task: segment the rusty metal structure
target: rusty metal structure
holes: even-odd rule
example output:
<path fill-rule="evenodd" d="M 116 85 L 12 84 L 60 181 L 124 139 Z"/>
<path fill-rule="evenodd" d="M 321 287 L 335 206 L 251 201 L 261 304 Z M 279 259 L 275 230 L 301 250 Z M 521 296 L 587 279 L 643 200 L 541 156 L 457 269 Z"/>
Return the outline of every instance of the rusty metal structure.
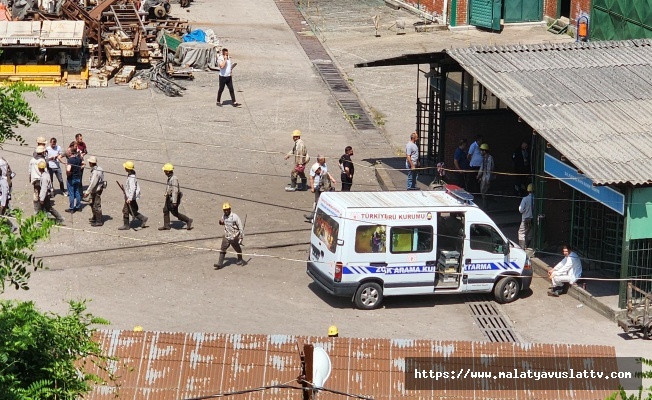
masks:
<path fill-rule="evenodd" d="M 167 15 L 167 11 L 161 16 L 152 18 L 152 14 L 138 9 L 135 0 L 97 0 L 94 6 L 89 5 L 90 1 L 86 1 L 84 7 L 76 0 L 58 0 L 59 4 L 56 15 L 49 7 L 47 12 L 38 8 L 42 3 L 33 3 L 28 11 L 21 15 L 21 21 L 4 21 L 8 26 L 0 46 L 5 53 L 1 61 L 0 76 L 11 81 L 22 80 L 41 85 L 64 85 L 75 88 L 83 88 L 87 86 L 107 86 L 107 82 L 113 74 L 124 66 L 150 67 L 164 61 L 163 54 L 167 52 L 166 44 L 157 43 L 156 39 L 162 32 L 181 41 L 181 36 L 191 31 L 188 21 L 178 19 Z M 34 37 L 34 46 L 19 42 L 6 44 L 16 38 L 21 39 L 20 33 L 26 24 L 39 23 L 39 29 L 30 29 L 42 36 L 52 35 L 45 25 L 60 22 L 83 24 L 83 37 L 73 46 L 59 43 L 56 50 L 41 44 L 38 37 Z"/>
<path fill-rule="evenodd" d="M 114 399 L 117 394 L 119 399 L 184 399 L 270 386 L 278 387 L 230 397 L 238 399 L 300 399 L 303 395 L 302 390 L 291 390 L 280 385 L 302 386 L 297 380 L 302 374 L 300 350 L 306 345 L 322 347 L 332 360 L 332 372 L 324 387 L 341 392 L 378 399 L 502 398 L 507 399 L 526 398 L 507 391 L 486 390 L 479 386 L 452 395 L 436 389 L 415 391 L 406 390 L 406 357 L 447 357 L 454 366 L 456 359 L 474 357 L 503 357 L 514 359 L 525 357 L 537 357 L 540 362 L 534 369 L 549 370 L 561 365 L 572 365 L 573 359 L 590 357 L 597 364 L 606 359 L 616 362 L 614 347 L 591 345 L 496 343 L 432 340 L 363 339 L 359 338 L 240 334 L 141 332 L 107 330 L 96 332 L 96 338 L 108 355 L 117 358 L 109 367 L 119 377 L 118 388 L 98 385 L 87 398 L 93 400 Z M 572 391 L 562 389 L 562 379 L 546 383 L 551 386 L 537 392 L 537 399 L 591 399 L 608 397 L 613 391 L 593 386 L 594 382 L 579 380 Z M 315 398 L 322 399 L 339 399 L 344 397 L 333 393 L 321 392 Z M 102 370 L 92 371 L 102 375 Z"/>

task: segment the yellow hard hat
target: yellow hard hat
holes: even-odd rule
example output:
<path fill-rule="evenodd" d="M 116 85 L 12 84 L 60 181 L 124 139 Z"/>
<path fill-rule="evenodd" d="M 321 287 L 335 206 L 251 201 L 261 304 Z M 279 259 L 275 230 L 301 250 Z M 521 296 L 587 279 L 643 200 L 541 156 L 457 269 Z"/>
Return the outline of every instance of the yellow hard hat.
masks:
<path fill-rule="evenodd" d="M 95 156 L 92 156 L 88 158 L 88 162 L 91 163 L 96 164 L 97 162 L 97 160 Z"/>
<path fill-rule="evenodd" d="M 36 149 L 36 153 L 42 153 L 46 151 L 46 150 L 45 146 L 39 145 Z"/>
<path fill-rule="evenodd" d="M 123 164 L 123 167 L 128 170 L 134 170 L 135 166 L 133 162 L 132 161 L 128 161 Z"/>
<path fill-rule="evenodd" d="M 533 186 L 532 184 L 528 184 L 527 189 L 528 192 L 532 192 L 533 190 Z"/>
<path fill-rule="evenodd" d="M 37 144 L 46 144 L 47 142 L 46 138 L 44 137 L 38 137 L 37 140 Z"/>
<path fill-rule="evenodd" d="M 481 143 L 480 150 L 484 150 L 488 151 L 489 149 L 489 145 L 487 143 L 483 143 L 482 145 Z"/>
<path fill-rule="evenodd" d="M 338 335 L 338 328 L 334 325 L 333 325 L 329 327 L 328 331 L 328 335 L 331 336 Z"/>
<path fill-rule="evenodd" d="M 224 210 L 231 209 L 230 203 L 226 202 L 224 204 L 223 202 L 222 209 Z"/>
<path fill-rule="evenodd" d="M 162 170 L 167 172 L 172 171 L 173 171 L 174 168 L 172 164 L 171 163 L 167 163 L 163 166 Z"/>
<path fill-rule="evenodd" d="M 301 131 L 299 130 L 294 130 L 292 133 L 292 137 L 300 137 L 301 135 Z"/>
<path fill-rule="evenodd" d="M 135 326 L 133 330 L 135 332 L 139 332 L 143 331 L 143 327 L 141 326 Z"/>
<path fill-rule="evenodd" d="M 44 161 L 40 161 L 37 166 L 38 166 L 39 169 L 45 169 L 46 167 L 46 162 Z"/>

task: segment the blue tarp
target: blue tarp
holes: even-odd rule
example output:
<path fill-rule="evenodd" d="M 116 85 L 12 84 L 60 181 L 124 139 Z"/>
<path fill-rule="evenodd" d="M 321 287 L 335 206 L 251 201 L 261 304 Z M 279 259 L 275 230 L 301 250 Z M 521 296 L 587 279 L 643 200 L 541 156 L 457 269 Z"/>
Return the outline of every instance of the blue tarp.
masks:
<path fill-rule="evenodd" d="M 206 42 L 206 36 L 204 31 L 199 29 L 190 32 L 182 37 L 184 43 L 185 42 Z"/>

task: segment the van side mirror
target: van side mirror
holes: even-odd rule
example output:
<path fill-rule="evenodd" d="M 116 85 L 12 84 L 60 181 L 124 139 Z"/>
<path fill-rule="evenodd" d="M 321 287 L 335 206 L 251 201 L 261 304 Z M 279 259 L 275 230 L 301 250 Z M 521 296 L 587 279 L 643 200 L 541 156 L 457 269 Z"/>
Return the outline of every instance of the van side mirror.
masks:
<path fill-rule="evenodd" d="M 509 241 L 506 241 L 504 247 L 503 246 L 503 251 L 504 255 L 508 255 L 510 252 L 510 245 Z"/>

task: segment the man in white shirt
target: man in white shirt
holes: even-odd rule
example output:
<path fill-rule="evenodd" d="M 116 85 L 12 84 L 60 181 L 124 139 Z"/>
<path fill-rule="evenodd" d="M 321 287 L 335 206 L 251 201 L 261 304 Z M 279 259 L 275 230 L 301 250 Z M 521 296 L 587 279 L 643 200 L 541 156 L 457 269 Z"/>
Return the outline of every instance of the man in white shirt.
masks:
<path fill-rule="evenodd" d="M 240 103 L 237 103 L 233 86 L 232 81 L 232 70 L 238 63 L 233 63 L 228 53 L 228 49 L 224 48 L 221 54 L 218 59 L 218 67 L 220 68 L 219 85 L 216 104 L 222 107 L 221 98 L 225 86 L 228 87 L 233 106 L 235 107 L 240 106 Z"/>
<path fill-rule="evenodd" d="M 522 221 L 519 228 L 518 233 L 519 244 L 521 248 L 525 249 L 529 245 L 531 238 L 532 229 L 533 209 L 533 185 L 529 184 L 527 187 L 528 195 L 523 198 L 519 206 L 519 211 L 522 215 Z"/>
<path fill-rule="evenodd" d="M 483 138 L 481 135 L 477 135 L 476 139 L 470 146 L 467 154 L 467 158 L 469 161 L 470 170 L 474 171 L 479 171 L 483 161 L 483 156 L 480 148 L 483 143 Z M 480 188 L 478 183 L 476 179 L 471 179 L 469 183 L 469 190 L 473 193 L 478 193 Z"/>
<path fill-rule="evenodd" d="M 62 148 L 57 145 L 57 139 L 53 137 L 50 140 L 50 146 L 48 146 L 46 150 L 47 151 L 48 171 L 52 182 L 53 176 L 56 175 L 61 191 L 64 196 L 68 196 L 65 190 L 60 167 L 60 162 L 63 155 Z"/>
<path fill-rule="evenodd" d="M 548 272 L 552 282 L 552 289 L 548 293 L 549 296 L 555 297 L 559 297 L 563 289 L 563 284 L 568 283 L 573 284 L 578 280 L 582 273 L 582 268 L 581 261 L 578 255 L 573 251 L 569 245 L 563 245 L 563 251 L 564 259 L 558 263 L 555 267 Z"/>

